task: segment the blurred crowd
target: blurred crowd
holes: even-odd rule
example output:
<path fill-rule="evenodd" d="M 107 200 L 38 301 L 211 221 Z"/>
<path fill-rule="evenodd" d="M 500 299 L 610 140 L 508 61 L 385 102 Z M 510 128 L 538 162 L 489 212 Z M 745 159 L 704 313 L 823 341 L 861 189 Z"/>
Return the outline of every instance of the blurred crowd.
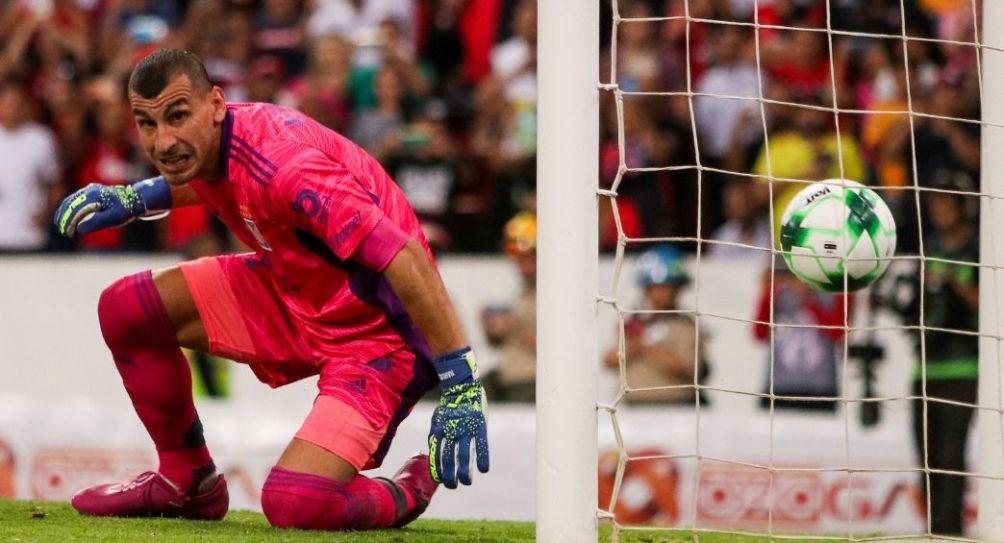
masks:
<path fill-rule="evenodd" d="M 140 223 L 70 241 L 54 236 L 48 223 L 54 203 L 74 189 L 91 182 L 114 184 L 131 182 L 155 174 L 138 148 L 124 87 L 132 65 L 155 48 L 165 46 L 188 48 L 203 57 L 210 75 L 232 101 L 266 101 L 296 107 L 359 143 L 381 160 L 400 185 L 422 219 L 432 245 L 440 251 L 479 252 L 498 251 L 503 223 L 520 210 L 532 208 L 535 180 L 535 2 L 500 0 L 0 0 L 0 232 L 0 250 L 175 251 L 203 252 L 228 249 L 229 240 L 213 217 L 201 208 L 177 210 L 162 223 Z"/>
<path fill-rule="evenodd" d="M 836 3 L 811 0 L 693 0 L 686 3 L 634 1 L 620 2 L 621 22 L 615 50 L 609 47 L 601 59 L 601 79 L 614 82 L 626 93 L 623 106 L 624 154 L 627 168 L 675 167 L 661 171 L 628 172 L 619 188 L 618 209 L 626 235 L 695 237 L 769 248 L 771 207 L 778 227 L 785 204 L 803 185 L 793 181 L 844 178 L 883 188 L 881 194 L 900 216 L 900 253 L 918 250 L 918 210 L 911 190 L 915 182 L 921 186 L 975 190 L 979 163 L 979 83 L 974 40 L 975 5 L 967 0 L 850 0 Z M 601 182 L 612 182 L 619 166 L 618 120 L 611 93 L 605 93 L 602 113 Z M 731 245 L 705 246 L 711 254 L 768 258 L 768 252 L 753 252 Z M 611 213 L 605 209 L 601 216 L 601 243 L 609 250 L 617 241 Z M 666 21 L 643 20 L 668 15 Z M 908 109 L 921 114 L 910 119 Z M 758 36 L 751 22 L 761 25 Z"/>
<path fill-rule="evenodd" d="M 137 59 L 161 45 L 188 48 L 203 57 L 211 76 L 231 101 L 268 101 L 296 107 L 358 142 L 380 159 L 410 198 L 436 250 L 460 252 L 500 251 L 503 226 L 515 213 L 534 209 L 536 128 L 536 9 L 534 0 L 0 0 L 0 250 L 188 250 L 206 243 L 225 248 L 227 235 L 204 209 L 179 210 L 161 224 L 147 222 L 69 242 L 53 235 L 46 221 L 56 201 L 84 183 L 126 183 L 154 174 L 137 147 L 123 84 Z M 971 0 L 904 0 L 808 0 L 689 0 L 630 0 L 619 3 L 618 43 L 611 44 L 611 5 L 603 2 L 600 80 L 614 80 L 624 92 L 624 154 L 627 167 L 690 166 L 654 172 L 628 172 L 619 188 L 618 209 L 626 236 L 699 236 L 766 248 L 770 241 L 769 209 L 782 207 L 796 184 L 758 182 L 752 174 L 785 180 L 843 177 L 891 189 L 882 195 L 916 223 L 917 210 L 908 186 L 923 185 L 973 183 L 979 166 L 978 124 L 941 118 L 979 119 L 976 47 L 962 45 L 976 34 Z M 618 121 L 611 93 L 602 93 L 600 183 L 610 185 L 619 167 Z M 618 237 L 609 205 L 600 210 L 601 248 L 613 250 Z M 900 236 L 909 251 L 917 246 L 916 234 Z M 708 250 L 734 253 L 735 245 L 718 245 Z M 906 108 L 936 116 L 908 118 Z"/>

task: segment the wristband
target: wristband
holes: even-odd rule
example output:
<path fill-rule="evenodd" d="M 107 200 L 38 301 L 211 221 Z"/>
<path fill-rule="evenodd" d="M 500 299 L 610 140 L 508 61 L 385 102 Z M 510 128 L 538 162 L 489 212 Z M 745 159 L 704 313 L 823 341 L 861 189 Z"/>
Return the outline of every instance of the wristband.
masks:
<path fill-rule="evenodd" d="M 148 220 L 162 217 L 170 211 L 172 204 L 172 196 L 170 186 L 162 176 L 158 176 L 134 183 L 131 186 L 139 196 L 144 206 L 144 212 L 141 218 Z"/>
<path fill-rule="evenodd" d="M 433 364 L 444 390 L 459 384 L 471 382 L 478 378 L 478 371 L 473 351 L 469 346 L 444 354 L 434 360 Z"/>

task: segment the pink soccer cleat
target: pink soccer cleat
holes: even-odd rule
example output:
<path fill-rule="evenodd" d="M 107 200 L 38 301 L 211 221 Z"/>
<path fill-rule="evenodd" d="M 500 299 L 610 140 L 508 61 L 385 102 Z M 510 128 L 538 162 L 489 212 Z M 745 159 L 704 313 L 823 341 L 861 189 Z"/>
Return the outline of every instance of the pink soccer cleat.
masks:
<path fill-rule="evenodd" d="M 95 516 L 142 517 L 177 517 L 199 520 L 220 520 L 226 515 L 229 505 L 229 496 L 226 482 L 222 474 L 217 476 L 215 482 L 203 482 L 210 488 L 200 494 L 189 496 L 182 492 L 169 481 L 157 472 L 148 471 L 143 473 L 131 481 L 123 484 L 106 484 L 90 487 L 77 492 L 71 500 L 72 506 L 81 514 Z"/>
<path fill-rule="evenodd" d="M 432 479 L 429 467 L 429 457 L 425 454 L 417 454 L 406 461 L 392 479 L 377 478 L 390 486 L 399 507 L 398 517 L 393 526 L 402 527 L 413 521 L 426 510 L 439 484 Z M 407 492 L 413 497 L 414 503 L 412 507 L 408 509 L 406 498 L 400 493 Z"/>

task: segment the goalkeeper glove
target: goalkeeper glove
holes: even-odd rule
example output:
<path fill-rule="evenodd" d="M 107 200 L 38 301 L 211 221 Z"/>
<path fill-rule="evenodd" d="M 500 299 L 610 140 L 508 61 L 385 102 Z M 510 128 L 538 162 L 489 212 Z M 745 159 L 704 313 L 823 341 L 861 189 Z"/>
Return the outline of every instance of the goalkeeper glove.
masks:
<path fill-rule="evenodd" d="M 470 466 L 471 441 L 475 446 L 476 461 L 479 472 L 486 473 L 489 469 L 489 453 L 485 412 L 486 400 L 472 350 L 466 347 L 460 350 L 442 355 L 433 362 L 441 382 L 442 392 L 439 404 L 434 412 L 429 437 L 431 475 L 435 481 L 444 483 L 447 488 L 456 488 L 458 479 L 464 485 L 471 485 Z"/>
<path fill-rule="evenodd" d="M 127 185 L 105 185 L 92 183 L 65 198 L 54 215 L 54 223 L 61 234 L 68 237 L 74 237 L 77 233 L 85 234 L 109 227 L 123 226 L 137 218 L 158 218 L 170 210 L 172 199 L 169 183 L 159 176 Z"/>

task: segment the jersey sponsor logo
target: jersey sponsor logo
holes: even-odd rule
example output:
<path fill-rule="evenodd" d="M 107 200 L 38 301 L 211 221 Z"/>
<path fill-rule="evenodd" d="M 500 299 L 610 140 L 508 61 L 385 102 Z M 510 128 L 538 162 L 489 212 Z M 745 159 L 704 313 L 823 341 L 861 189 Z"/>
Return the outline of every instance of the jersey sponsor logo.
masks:
<path fill-rule="evenodd" d="M 256 224 L 252 220 L 248 218 L 244 218 L 244 221 L 249 230 L 262 249 L 269 251 L 273 250 L 269 244 L 264 238 Z"/>
<path fill-rule="evenodd" d="M 343 244 L 355 230 L 357 230 L 361 224 L 361 213 L 357 210 L 355 214 L 335 236 L 334 242 L 339 245 Z"/>
<path fill-rule="evenodd" d="M 304 215 L 320 224 L 326 224 L 328 217 L 328 208 L 330 204 L 330 198 L 319 196 L 313 189 L 305 188 L 300 190 L 291 205 L 291 210 L 296 213 Z"/>

